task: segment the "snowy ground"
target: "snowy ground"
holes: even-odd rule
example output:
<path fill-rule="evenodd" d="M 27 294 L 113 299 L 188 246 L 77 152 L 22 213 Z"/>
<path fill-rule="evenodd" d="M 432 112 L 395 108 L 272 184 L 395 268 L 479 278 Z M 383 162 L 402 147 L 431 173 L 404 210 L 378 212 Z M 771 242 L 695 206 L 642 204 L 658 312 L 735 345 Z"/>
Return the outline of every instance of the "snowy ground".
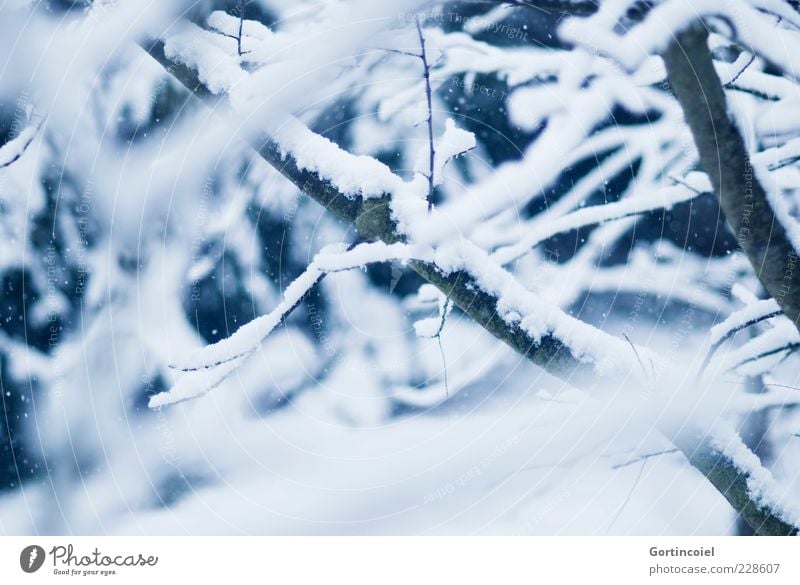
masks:
<path fill-rule="evenodd" d="M 423 413 L 406 414 L 385 425 L 353 428 L 332 417 L 318 389 L 306 392 L 283 409 L 264 418 L 252 417 L 248 397 L 233 382 L 201 399 L 174 406 L 170 419 L 154 417 L 143 423 L 128 420 L 130 433 L 114 433 L 118 438 L 106 446 L 110 453 L 85 469 L 82 485 L 59 491 L 61 477 L 57 471 L 39 487 L 28 484 L 24 490 L 0 500 L 0 529 L 3 533 L 240 534 L 715 534 L 731 532 L 733 519 L 728 503 L 678 454 L 672 453 L 632 462 L 639 455 L 669 450 L 671 445 L 616 406 L 604 406 L 575 391 L 549 395 L 560 383 L 523 364 L 507 381 L 500 374 L 478 386 L 465 389 L 447 404 Z"/>

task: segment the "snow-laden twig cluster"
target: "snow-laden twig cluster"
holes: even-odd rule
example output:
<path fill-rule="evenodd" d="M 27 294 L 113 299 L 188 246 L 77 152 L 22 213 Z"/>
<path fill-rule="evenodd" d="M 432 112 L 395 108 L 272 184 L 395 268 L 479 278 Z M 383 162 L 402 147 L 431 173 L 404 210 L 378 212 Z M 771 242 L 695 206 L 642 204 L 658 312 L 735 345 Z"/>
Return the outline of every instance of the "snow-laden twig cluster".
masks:
<path fill-rule="evenodd" d="M 319 284 L 323 277 L 327 274 L 360 268 L 378 262 L 423 260 L 430 256 L 430 251 L 418 250 L 403 244 L 386 244 L 379 242 L 361 244 L 345 252 L 338 246 L 324 249 L 316 256 L 304 273 L 285 289 L 282 300 L 274 310 L 247 323 L 226 339 L 196 351 L 191 355 L 176 359 L 169 367 L 188 373 L 168 392 L 150 398 L 149 407 L 155 408 L 198 397 L 216 387 L 246 359 L 257 350 L 266 337 L 295 310 L 313 287 Z"/>
<path fill-rule="evenodd" d="M 730 429 L 737 416 L 793 403 L 787 392 L 734 393 L 727 403 L 691 396 L 693 385 L 715 391 L 720 375 L 774 376 L 775 384 L 793 385 L 786 367 L 800 343 L 783 298 L 757 288 L 763 271 L 735 247 L 742 233 L 729 234 L 717 203 L 721 189 L 687 109 L 685 96 L 662 58 L 676 37 L 701 20 L 712 31 L 705 47 L 749 166 L 790 242 L 797 243 L 800 147 L 794 52 L 775 48 L 800 46 L 800 18 L 792 3 L 764 0 L 740 2 L 501 2 L 452 8 L 472 12 L 456 18 L 442 4 L 418 2 L 274 2 L 239 3 L 236 15 L 217 10 L 186 18 L 165 9 L 96 7 L 66 35 L 37 15 L 39 30 L 54 37 L 54 51 L 26 41 L 23 63 L 45 62 L 56 73 L 72 38 L 87 38 L 114 55 L 112 67 L 82 49 L 77 57 L 75 101 L 59 101 L 56 76 L 36 80 L 37 102 L 49 109 L 40 158 L 33 162 L 30 135 L 20 136 L 0 148 L 0 177 L 14 188 L 39 182 L 56 163 L 69 170 L 30 192 L 31 209 L 66 245 L 33 242 L 2 256 L 2 268 L 13 270 L 30 254 L 45 258 L 37 287 L 47 291 L 50 265 L 82 290 L 76 297 L 60 285 L 29 309 L 44 324 L 91 307 L 87 336 L 42 343 L 26 368 L 55 389 L 58 369 L 78 373 L 94 347 L 120 344 L 119 327 L 142 346 L 140 358 L 92 366 L 127 384 L 119 394 L 155 408 L 197 397 L 218 386 L 222 405 L 247 386 L 267 413 L 301 396 L 309 411 L 357 426 L 378 424 L 407 409 L 414 412 L 465 396 L 518 368 L 523 356 L 577 390 L 609 403 L 668 404 L 663 419 L 688 412 L 684 433 L 659 422 L 659 428 L 758 531 L 796 531 L 796 506 Z M 557 14 L 534 42 L 496 39 L 506 18 L 534 36 L 534 8 Z M 14 235 L 27 211 L 22 199 L 3 209 L 3 231 Z M 176 409 L 201 422 L 214 395 L 181 408 L 155 411 L 169 421 Z M 224 323 L 202 330 L 210 296 L 225 310 Z M 365 267 L 394 262 L 388 288 Z M 211 113 L 185 97 L 186 89 L 212 106 Z M 102 442 L 87 441 L 87 456 L 105 452 Z M 0 352 L 20 351 L 10 333 Z M 20 74 L 8 80 L 9 93 L 26 82 Z M 73 417 L 86 423 L 86 411 L 76 407 Z M 63 137 L 84 136 L 74 148 Z M 136 51 L 136 40 L 156 61 Z"/>

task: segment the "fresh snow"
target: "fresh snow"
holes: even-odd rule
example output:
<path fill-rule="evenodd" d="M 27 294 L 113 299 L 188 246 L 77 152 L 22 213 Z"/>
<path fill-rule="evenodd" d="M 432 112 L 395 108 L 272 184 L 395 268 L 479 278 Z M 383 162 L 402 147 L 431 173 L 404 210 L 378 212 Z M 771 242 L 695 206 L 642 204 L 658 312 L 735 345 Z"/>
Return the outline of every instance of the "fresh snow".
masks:
<path fill-rule="evenodd" d="M 290 154 L 298 167 L 318 174 L 321 180 L 328 181 L 344 194 L 350 197 L 362 196 L 368 198 L 374 198 L 384 196 L 402 188 L 403 181 L 384 164 L 369 156 L 348 153 L 326 138 L 309 130 L 306 126 L 294 119 L 290 119 L 277 130 L 273 136 L 285 157 Z"/>
<path fill-rule="evenodd" d="M 444 181 L 444 169 L 449 161 L 475 148 L 476 142 L 474 133 L 458 128 L 452 118 L 448 118 L 445 125 L 445 129 L 441 137 L 434 141 L 434 167 L 433 171 L 434 179 L 433 186 L 440 186 Z M 429 171 L 429 154 L 430 144 L 425 144 L 420 150 L 415 167 L 417 172 L 427 175 Z"/>
<path fill-rule="evenodd" d="M 330 246 L 319 253 L 303 274 L 290 284 L 283 293 L 283 299 L 271 312 L 255 319 L 239 328 L 234 334 L 227 338 L 173 361 L 170 367 L 187 373 L 170 391 L 151 397 L 149 407 L 154 408 L 197 397 L 216 387 L 248 357 L 255 352 L 263 341 L 285 318 L 310 290 L 327 273 L 362 267 L 370 263 L 394 260 L 406 261 L 424 258 L 425 253 L 416 253 L 414 248 L 402 244 L 364 243 L 347 252 L 342 245 Z"/>
<path fill-rule="evenodd" d="M 25 151 L 33 141 L 39 129 L 33 126 L 28 126 L 21 131 L 18 136 L 14 138 L 0 147 L 0 168 L 6 167 L 21 158 Z"/>
<path fill-rule="evenodd" d="M 210 91 L 215 94 L 226 94 L 238 83 L 245 79 L 247 75 L 240 67 L 239 60 L 234 46 L 230 44 L 230 39 L 206 31 L 192 24 L 184 24 L 178 31 L 168 37 L 165 42 L 165 52 L 166 56 L 197 71 L 199 78 Z"/>

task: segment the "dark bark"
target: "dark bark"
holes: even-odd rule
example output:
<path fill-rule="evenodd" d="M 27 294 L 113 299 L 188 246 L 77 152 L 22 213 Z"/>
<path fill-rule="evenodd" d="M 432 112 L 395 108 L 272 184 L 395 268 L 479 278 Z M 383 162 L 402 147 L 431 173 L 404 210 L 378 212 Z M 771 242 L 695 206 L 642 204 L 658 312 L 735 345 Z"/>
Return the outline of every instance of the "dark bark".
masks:
<path fill-rule="evenodd" d="M 773 458 L 769 435 L 769 430 L 772 417 L 771 409 L 764 408 L 746 414 L 740 425 L 740 432 L 743 441 L 748 448 L 756 454 L 765 466 L 769 466 Z M 745 381 L 745 388 L 748 393 L 759 394 L 767 391 L 763 382 L 762 376 L 748 377 Z M 739 518 L 737 524 L 737 534 L 750 537 L 756 533 L 748 523 Z"/>
<path fill-rule="evenodd" d="M 753 171 L 743 138 L 730 116 L 722 84 L 715 70 L 707 42 L 708 31 L 699 23 L 678 34 L 663 55 L 670 84 L 683 110 L 686 121 L 691 130 L 703 170 L 708 174 L 726 219 L 764 288 L 779 304 L 784 314 L 800 329 L 800 268 L 797 255 L 786 228 L 777 217 L 764 188 Z"/>

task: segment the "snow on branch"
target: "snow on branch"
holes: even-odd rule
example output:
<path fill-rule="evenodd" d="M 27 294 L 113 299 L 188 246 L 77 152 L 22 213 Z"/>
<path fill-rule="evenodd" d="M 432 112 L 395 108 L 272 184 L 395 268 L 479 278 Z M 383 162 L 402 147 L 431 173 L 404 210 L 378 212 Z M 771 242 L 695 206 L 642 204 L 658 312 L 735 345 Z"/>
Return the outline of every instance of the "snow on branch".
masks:
<path fill-rule="evenodd" d="M 328 182 L 348 198 L 359 196 L 367 198 L 376 198 L 401 189 L 404 182 L 384 164 L 371 157 L 354 155 L 343 150 L 326 138 L 313 132 L 295 118 L 291 118 L 277 130 L 273 137 L 283 160 L 290 156 L 293 163 L 302 171 L 307 171 Z"/>
<path fill-rule="evenodd" d="M 0 169 L 8 167 L 22 157 L 37 135 L 39 127 L 31 125 L 25 128 L 14 138 L 0 147 Z"/>
<path fill-rule="evenodd" d="M 795 35 L 782 34 L 781 29 L 776 28 L 776 19 L 771 10 L 764 11 L 765 6 L 774 8 L 778 3 L 760 0 L 744 0 L 730 3 L 713 0 L 669 0 L 661 3 L 650 10 L 642 22 L 620 34 L 620 29 L 615 26 L 635 2 L 630 0 L 619 2 L 603 2 L 596 14 L 588 18 L 571 18 L 566 20 L 559 30 L 560 37 L 568 42 L 572 42 L 613 58 L 630 71 L 635 71 L 650 55 L 664 52 L 672 42 L 675 34 L 685 30 L 703 17 L 722 21 L 722 28 L 729 27 L 741 43 L 749 48 L 756 48 L 764 58 L 786 71 L 793 72 L 791 56 L 800 50 L 800 42 Z"/>
<path fill-rule="evenodd" d="M 521 160 L 503 163 L 485 179 L 467 187 L 458 199 L 439 207 L 439 211 L 417 225 L 413 235 L 420 243 L 433 244 L 446 240 L 456 234 L 469 233 L 482 222 L 508 209 L 521 209 L 555 182 L 565 167 L 576 158 L 575 154 L 585 143 L 591 133 L 609 118 L 615 104 L 622 103 L 631 111 L 642 115 L 647 109 L 647 97 L 639 92 L 632 98 L 624 80 L 601 78 L 591 82 L 588 87 L 581 89 L 572 87 L 570 92 L 555 90 L 560 97 L 540 96 L 537 103 L 549 103 L 550 99 L 560 104 L 560 108 L 549 116 L 548 123 L 540 136 L 528 146 Z M 564 82 L 565 86 L 578 83 L 573 79 Z M 529 109 L 519 108 L 527 114 Z M 511 107 L 513 113 L 514 108 L 512 99 Z"/>
<path fill-rule="evenodd" d="M 183 22 L 178 26 L 176 31 L 167 39 L 164 45 L 165 56 L 171 60 L 196 70 L 200 81 L 213 94 L 219 95 L 227 93 L 231 88 L 245 79 L 247 75 L 241 68 L 239 56 L 227 46 L 227 39 L 222 35 L 207 31 L 194 24 Z"/>
<path fill-rule="evenodd" d="M 475 135 L 471 132 L 458 128 L 453 120 L 448 118 L 445 124 L 445 130 L 441 137 L 436 142 L 435 151 L 435 155 L 433 163 L 433 185 L 437 186 L 442 184 L 444 180 L 444 169 L 448 162 L 455 158 L 464 154 L 476 147 Z"/>
<path fill-rule="evenodd" d="M 711 463 L 709 456 L 720 455 L 714 463 L 717 467 L 716 473 L 725 476 L 731 491 L 740 489 L 746 493 L 747 499 L 743 513 L 757 534 L 797 534 L 800 523 L 800 511 L 796 504 L 792 502 L 792 493 L 778 484 L 768 470 L 764 468 L 756 455 L 746 447 L 737 432 L 728 426 L 720 423 L 713 428 L 706 439 L 710 443 L 711 449 L 708 455 L 697 453 L 691 460 L 702 468 Z"/>
<path fill-rule="evenodd" d="M 148 406 L 155 408 L 200 396 L 217 386 L 249 356 L 255 352 L 266 337 L 296 309 L 306 295 L 326 274 L 358 268 L 371 263 L 399 260 L 405 262 L 431 256 L 429 252 L 398 243 L 390 245 L 378 242 L 360 244 L 349 250 L 343 250 L 341 245 L 327 247 L 317 255 L 307 269 L 285 289 L 282 300 L 274 310 L 245 324 L 229 337 L 192 353 L 187 356 L 174 360 L 170 367 L 189 374 L 182 379 L 169 391 L 152 397 Z"/>
<path fill-rule="evenodd" d="M 492 255 L 492 259 L 501 264 L 505 265 L 523 255 L 542 242 L 558 234 L 588 226 L 601 224 L 606 222 L 642 214 L 659 209 L 668 210 L 680 203 L 690 200 L 704 193 L 681 185 L 666 188 L 659 192 L 627 198 L 617 202 L 582 208 L 573 212 L 540 225 L 540 229 L 530 231 L 518 242 L 513 245 L 501 248 Z"/>
<path fill-rule="evenodd" d="M 711 328 L 709 341 L 710 347 L 699 372 L 702 373 L 717 351 L 725 341 L 732 338 L 737 333 L 752 326 L 778 316 L 782 314 L 778 305 L 774 298 L 755 302 L 732 314 L 722 322 Z"/>
<path fill-rule="evenodd" d="M 789 354 L 800 348 L 800 336 L 791 323 L 784 319 L 780 321 L 772 328 L 750 340 L 741 347 L 731 353 L 728 357 L 728 361 L 734 365 L 730 369 L 743 375 L 756 376 L 769 371 L 784 359 Z"/>

